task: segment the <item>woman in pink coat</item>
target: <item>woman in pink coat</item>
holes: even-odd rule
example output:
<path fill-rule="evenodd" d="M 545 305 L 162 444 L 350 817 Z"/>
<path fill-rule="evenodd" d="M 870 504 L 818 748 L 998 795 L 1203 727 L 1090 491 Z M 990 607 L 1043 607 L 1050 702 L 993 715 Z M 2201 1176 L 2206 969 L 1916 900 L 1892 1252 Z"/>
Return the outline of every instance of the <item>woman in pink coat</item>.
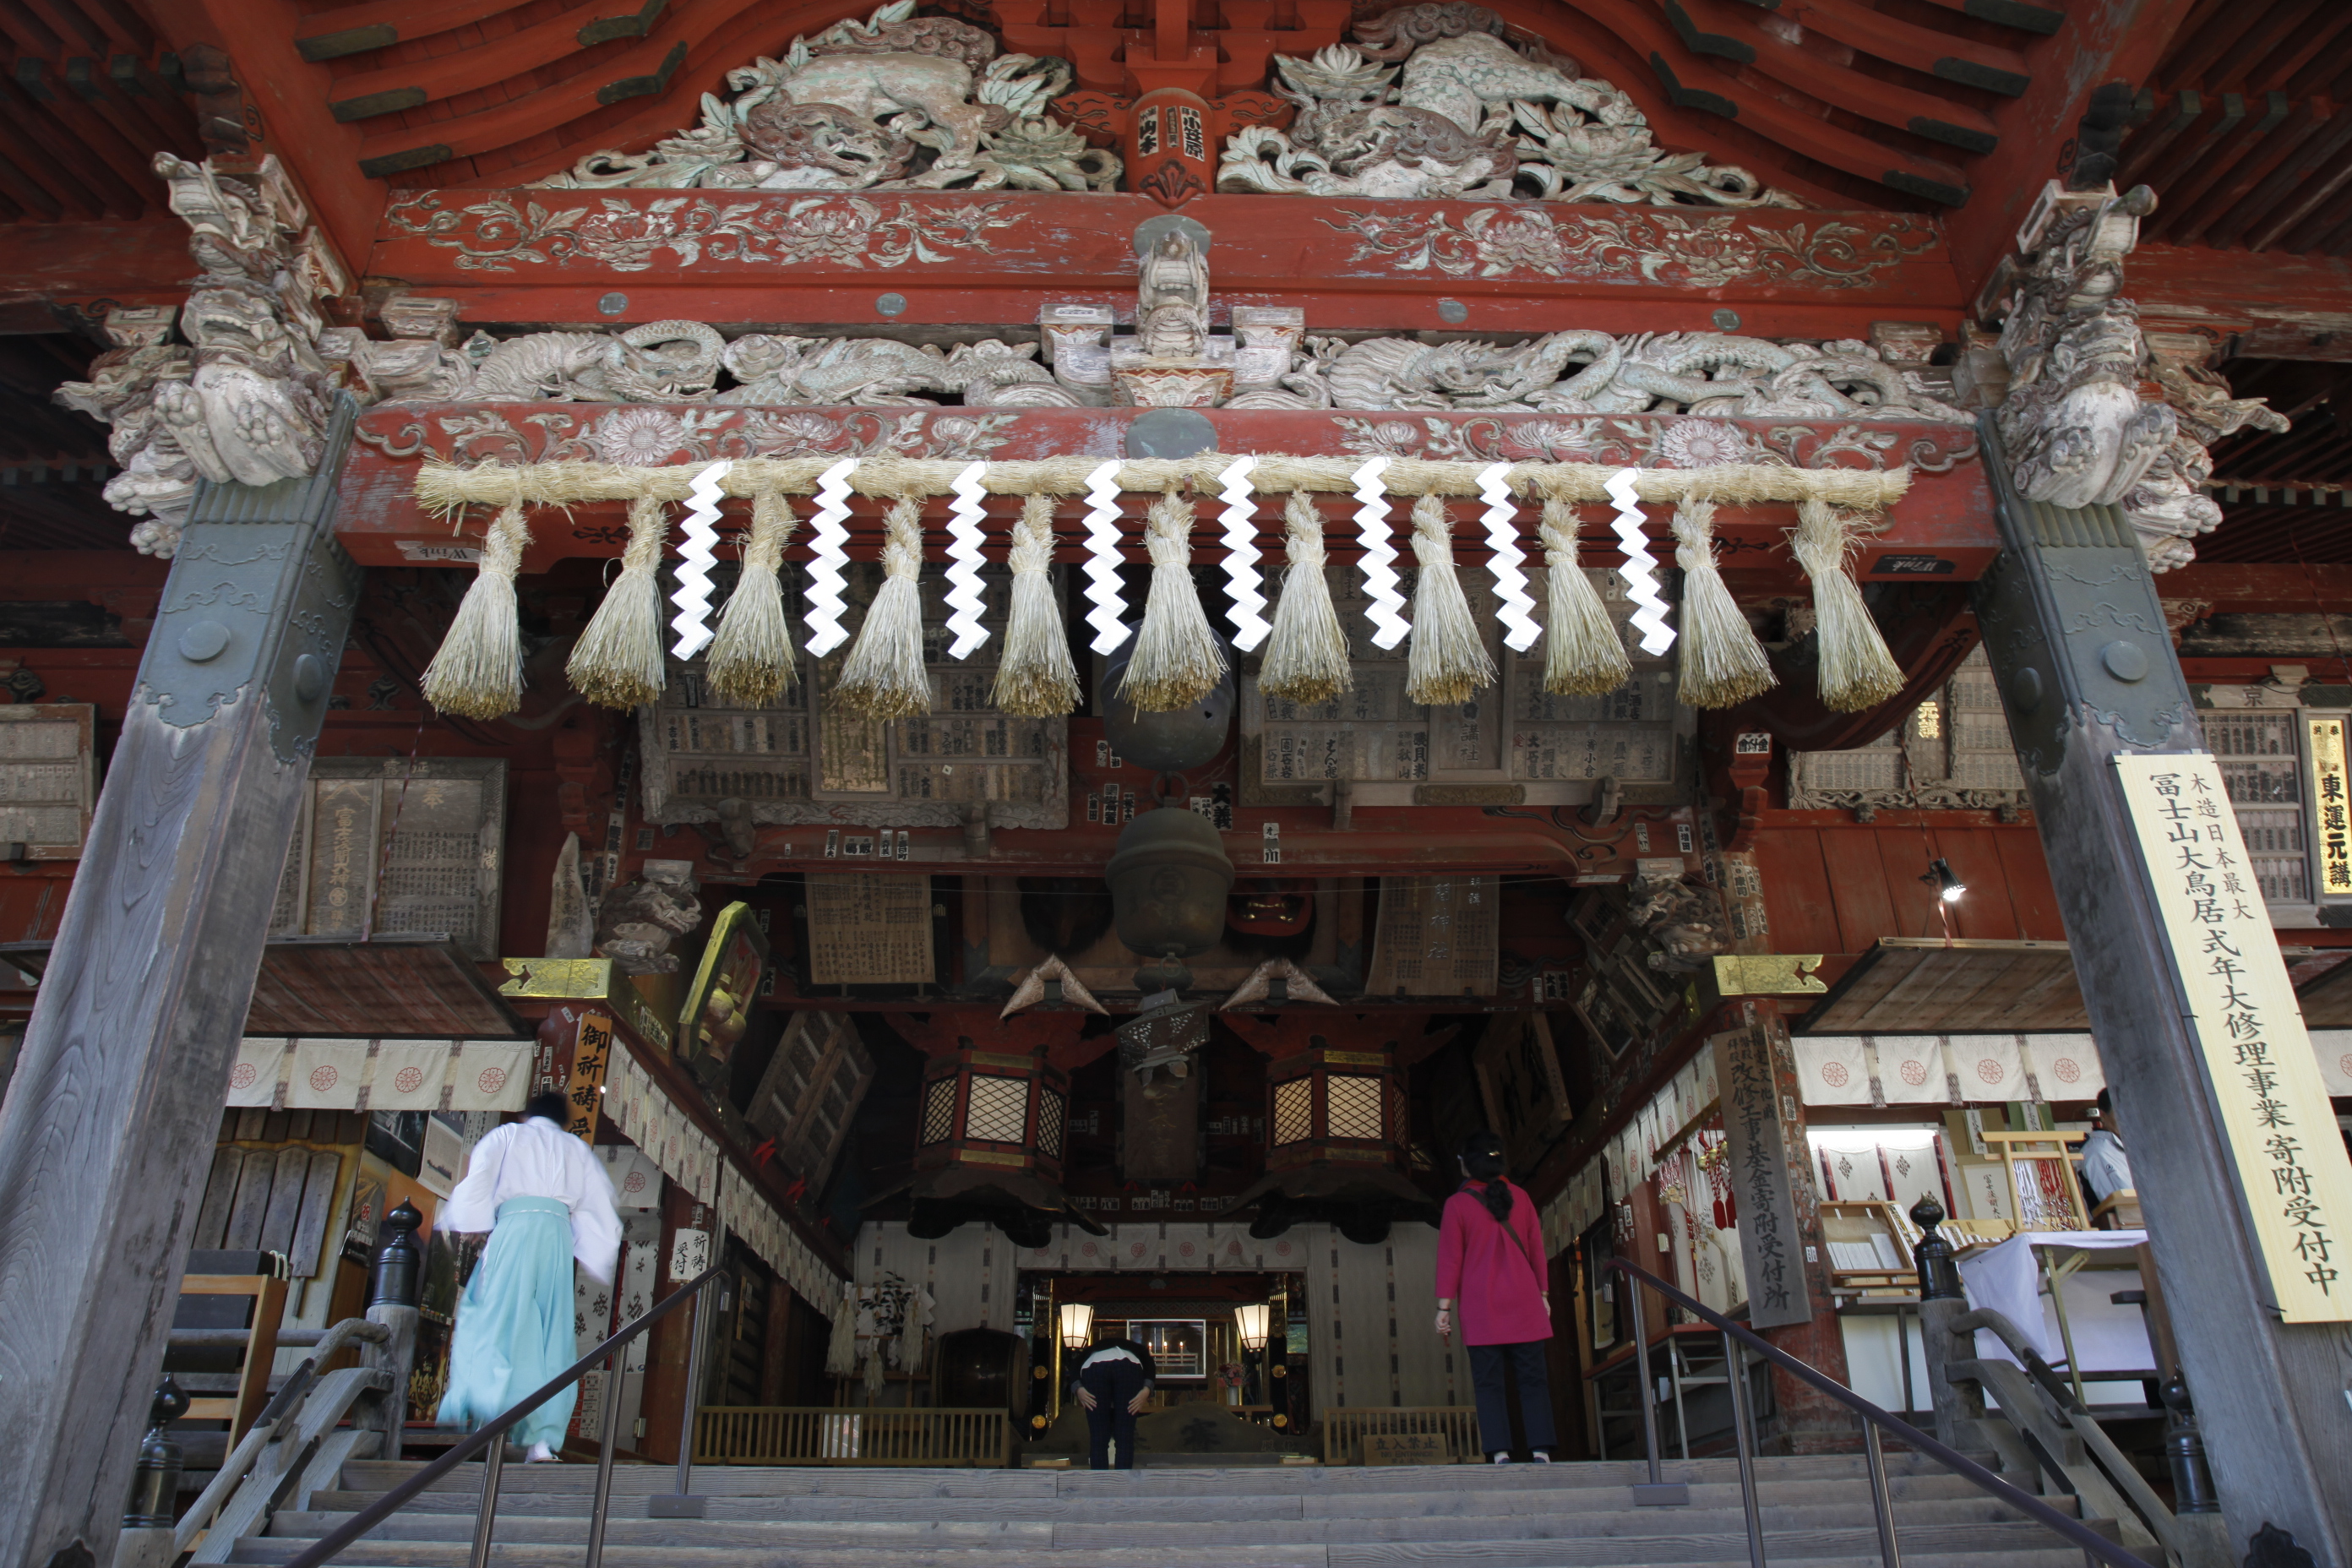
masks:
<path fill-rule="evenodd" d="M 1544 1248 L 1534 1205 L 1525 1191 L 1507 1180 L 1505 1151 L 1498 1136 L 1481 1131 L 1466 1140 L 1461 1157 L 1465 1184 L 1444 1205 L 1438 1257 L 1436 1331 L 1442 1339 L 1452 1337 L 1454 1309 L 1459 1302 L 1463 1339 L 1470 1360 L 1483 1446 L 1494 1463 L 1507 1462 L 1512 1440 L 1506 1394 L 1507 1377 L 1517 1376 L 1527 1440 L 1538 1462 L 1549 1462 L 1556 1439 L 1543 1342 L 1551 1338 Z"/>

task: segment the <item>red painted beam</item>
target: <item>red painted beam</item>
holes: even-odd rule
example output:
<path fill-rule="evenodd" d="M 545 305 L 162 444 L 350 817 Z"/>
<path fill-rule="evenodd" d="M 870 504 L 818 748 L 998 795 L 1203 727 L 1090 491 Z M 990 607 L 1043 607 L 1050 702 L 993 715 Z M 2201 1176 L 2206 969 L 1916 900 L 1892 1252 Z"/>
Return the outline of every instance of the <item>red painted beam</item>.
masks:
<path fill-rule="evenodd" d="M 5 279 L 9 296 L 90 301 L 104 298 L 119 304 L 177 303 L 186 296 L 186 281 L 198 268 L 189 256 L 187 226 L 166 209 L 136 222 L 0 225 L 0 279 Z"/>
<path fill-rule="evenodd" d="M 2205 247 L 2143 244 L 2125 261 L 2126 292 L 2139 303 L 2143 326 L 2205 331 L 2219 335 L 2277 327 L 2340 332 L 2352 328 L 2352 257 L 2265 253 L 2258 257 Z"/>

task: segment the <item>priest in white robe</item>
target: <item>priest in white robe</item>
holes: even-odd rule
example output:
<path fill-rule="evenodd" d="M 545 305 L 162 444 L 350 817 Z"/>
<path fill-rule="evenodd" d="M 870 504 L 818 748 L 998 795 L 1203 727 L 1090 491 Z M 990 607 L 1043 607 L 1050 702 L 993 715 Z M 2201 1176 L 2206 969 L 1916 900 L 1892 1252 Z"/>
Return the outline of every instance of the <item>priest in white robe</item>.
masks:
<path fill-rule="evenodd" d="M 520 1121 L 493 1130 L 474 1148 L 467 1175 L 441 1207 L 438 1224 L 454 1233 L 489 1233 L 490 1239 L 460 1300 L 452 1342 L 449 1382 L 437 1413 L 442 1424 L 472 1426 L 504 1414 L 576 1361 L 574 1264 L 603 1283 L 613 1279 L 622 1234 L 612 1186 L 603 1164 L 583 1141 L 563 1130 L 567 1107 L 562 1094 L 550 1090 L 532 1097 Z M 509 1430 L 509 1439 L 526 1446 L 530 1462 L 551 1460 L 561 1447 L 577 1397 L 576 1384 L 547 1400 Z"/>

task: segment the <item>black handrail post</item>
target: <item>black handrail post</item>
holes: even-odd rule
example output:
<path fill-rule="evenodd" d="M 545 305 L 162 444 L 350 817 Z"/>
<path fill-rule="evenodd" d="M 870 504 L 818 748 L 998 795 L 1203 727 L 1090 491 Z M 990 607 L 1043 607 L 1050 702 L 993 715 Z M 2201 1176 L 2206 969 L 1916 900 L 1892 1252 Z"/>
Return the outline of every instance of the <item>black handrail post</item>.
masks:
<path fill-rule="evenodd" d="M 601 1568 L 610 1503 L 611 1488 L 621 1404 L 619 1384 L 623 1381 L 625 1355 L 617 1350 L 609 1359 L 606 1366 L 599 1459 L 588 1541 L 585 1568 Z"/>
<path fill-rule="evenodd" d="M 1727 1390 L 1728 1394 L 1751 1568 L 1766 1568 L 1766 1556 L 1755 1474 L 1753 1435 L 1748 1414 L 1748 1388 L 1744 1357 L 1737 1340 L 1727 1331 L 1723 1334 L 1726 1355 Z"/>
<path fill-rule="evenodd" d="M 679 1447 L 676 1493 L 668 1495 L 656 1494 L 648 1499 L 648 1518 L 705 1518 L 709 1500 L 691 1493 L 694 1450 L 698 1433 L 704 1340 L 701 1320 L 709 1282 L 708 1276 L 696 1290 L 696 1299 L 689 1315 L 689 1346 L 688 1380 Z"/>
<path fill-rule="evenodd" d="M 469 1561 L 470 1568 L 487 1568 L 493 1534 L 502 1472 L 505 1444 L 504 1433 L 500 1433 L 487 1447 L 484 1457 L 485 1466 L 477 1525 Z"/>
<path fill-rule="evenodd" d="M 1648 1357 L 1649 1345 L 1640 1283 L 1628 1276 L 1627 1297 L 1632 1312 L 1635 1342 L 1636 1381 L 1645 1444 L 1648 1482 L 1633 1488 L 1636 1506 L 1685 1506 L 1689 1500 L 1686 1482 L 1667 1483 L 1662 1480 L 1661 1459 L 1651 1367 Z"/>
<path fill-rule="evenodd" d="M 1901 1561 L 1892 1512 L 1890 1494 L 1880 1433 L 1876 1424 L 1865 1419 L 1863 1424 L 1867 1465 L 1884 1568 L 1901 1568 Z"/>

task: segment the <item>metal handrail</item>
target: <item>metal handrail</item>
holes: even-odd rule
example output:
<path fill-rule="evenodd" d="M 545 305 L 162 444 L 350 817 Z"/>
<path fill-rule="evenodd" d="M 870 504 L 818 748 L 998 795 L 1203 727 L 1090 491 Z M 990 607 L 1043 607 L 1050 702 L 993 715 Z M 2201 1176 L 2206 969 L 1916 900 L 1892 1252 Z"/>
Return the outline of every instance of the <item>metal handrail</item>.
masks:
<path fill-rule="evenodd" d="M 512 1426 L 689 1299 L 697 1300 L 723 1269 L 716 1265 L 672 1292 L 664 1300 L 517 1404 L 290 1560 L 285 1568 L 318 1568 L 473 1455 L 487 1450 L 482 1501 L 471 1558 L 473 1568 L 487 1563 L 504 1455 L 504 1436 Z M 587 1559 L 589 1568 L 597 1568 L 601 1559 L 604 1520 L 608 1510 L 618 1402 L 609 1388 Z M 688 1479 L 695 1423 L 690 1415 L 697 1394 L 688 1387 L 689 1415 L 681 1441 L 680 1489 Z M 698 1309 L 694 1337 L 698 1351 L 699 1328 Z"/>
<path fill-rule="evenodd" d="M 2116 1568 L 2155 1568 L 2144 1560 L 1866 1399 L 1767 1342 L 1748 1329 L 1703 1305 L 1657 1276 L 1623 1259 L 1611 1258 L 1606 1267 L 1651 1289 L 1719 1330 L 1728 1342 L 1742 1343 L 1787 1373 L 1850 1408 L 1862 1418 L 1881 1552 L 1885 1568 L 1900 1568 L 1880 1438 L 1881 1428 L 1997 1499 L 2051 1529 L 2087 1554 Z M 1732 1356 L 1733 1407 L 1753 1568 L 1766 1568 L 1760 1521 L 1748 1456 L 1750 1438 L 1742 1412 L 1746 1367 Z M 1641 1301 L 1632 1302 L 1637 1338 L 1638 1377 L 1649 1445 L 1649 1466 L 1654 1483 L 1657 1479 L 1659 1461 Z"/>

